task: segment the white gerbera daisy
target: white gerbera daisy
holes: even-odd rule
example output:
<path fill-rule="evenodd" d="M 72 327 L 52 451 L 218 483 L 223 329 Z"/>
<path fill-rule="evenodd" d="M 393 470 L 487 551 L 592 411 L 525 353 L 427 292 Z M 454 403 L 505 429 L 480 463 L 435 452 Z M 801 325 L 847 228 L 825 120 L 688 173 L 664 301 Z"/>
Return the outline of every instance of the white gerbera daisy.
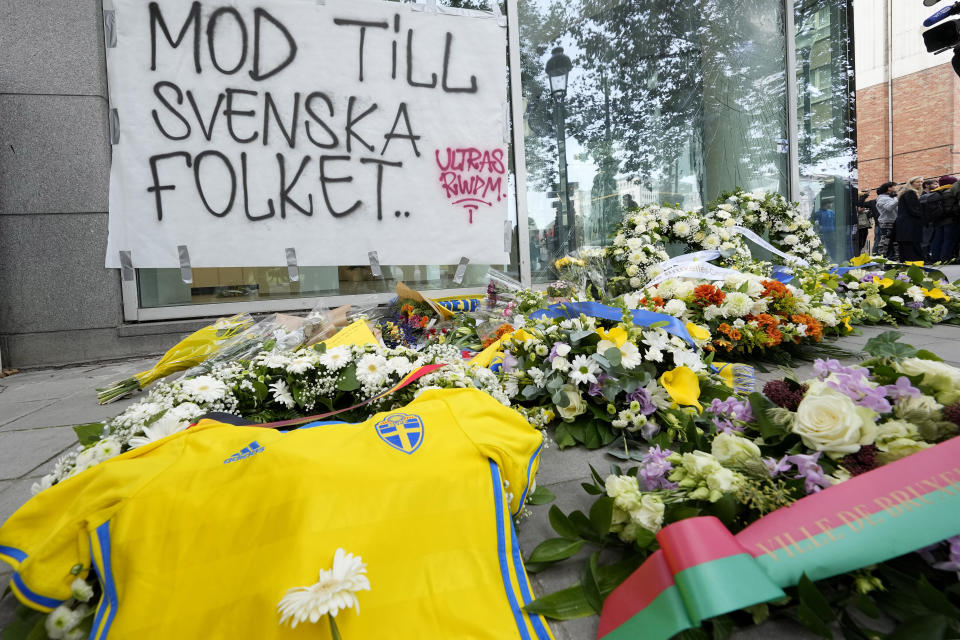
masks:
<path fill-rule="evenodd" d="M 222 399 L 226 393 L 227 387 L 223 382 L 211 376 L 204 375 L 184 381 L 181 388 L 184 393 L 201 402 L 213 402 Z"/>
<path fill-rule="evenodd" d="M 316 623 L 325 615 L 336 616 L 341 609 L 355 608 L 359 615 L 359 602 L 355 592 L 362 590 L 370 590 L 369 579 L 365 576 L 366 566 L 360 557 L 346 552 L 342 549 L 336 549 L 332 570 L 320 570 L 318 581 L 307 587 L 298 587 L 288 590 L 278 605 L 278 611 L 281 615 L 280 624 L 285 624 L 289 619 L 291 628 L 295 628 L 299 623 L 307 621 Z"/>
<path fill-rule="evenodd" d="M 594 360 L 583 355 L 577 355 L 571 363 L 572 368 L 570 375 L 570 379 L 576 383 L 580 384 L 597 383 L 596 373 L 600 370 L 597 364 Z"/>
<path fill-rule="evenodd" d="M 283 380 L 279 380 L 271 383 L 270 387 L 274 400 L 283 405 L 289 409 L 295 407 L 295 401 L 286 382 Z"/>
<path fill-rule="evenodd" d="M 356 377 L 364 386 L 372 387 L 382 384 L 388 373 L 387 359 L 382 356 L 374 353 L 370 353 L 361 357 L 357 364 Z"/>
<path fill-rule="evenodd" d="M 331 348 L 319 356 L 318 361 L 321 365 L 332 371 L 337 371 L 346 366 L 350 359 L 350 352 L 348 346 L 340 346 Z"/>
<path fill-rule="evenodd" d="M 143 427 L 142 431 L 143 435 L 131 437 L 128 443 L 133 449 L 161 439 L 185 429 L 189 426 L 190 420 L 179 416 L 172 408 L 159 419 L 150 425 Z"/>

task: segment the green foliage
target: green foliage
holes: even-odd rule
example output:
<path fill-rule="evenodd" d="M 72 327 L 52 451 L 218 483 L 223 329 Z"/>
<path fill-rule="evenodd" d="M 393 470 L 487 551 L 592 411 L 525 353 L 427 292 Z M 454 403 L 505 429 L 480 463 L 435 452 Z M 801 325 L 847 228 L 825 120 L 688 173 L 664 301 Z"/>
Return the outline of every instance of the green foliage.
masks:
<path fill-rule="evenodd" d="M 74 426 L 73 428 L 81 445 L 87 446 L 92 444 L 99 440 L 103 435 L 105 424 L 100 422 L 93 422 Z"/>
<path fill-rule="evenodd" d="M 864 347 L 865 352 L 875 357 L 888 358 L 895 360 L 917 356 L 918 350 L 909 345 L 897 342 L 904 335 L 900 332 L 896 331 L 886 331 L 874 337 L 869 340 Z"/>

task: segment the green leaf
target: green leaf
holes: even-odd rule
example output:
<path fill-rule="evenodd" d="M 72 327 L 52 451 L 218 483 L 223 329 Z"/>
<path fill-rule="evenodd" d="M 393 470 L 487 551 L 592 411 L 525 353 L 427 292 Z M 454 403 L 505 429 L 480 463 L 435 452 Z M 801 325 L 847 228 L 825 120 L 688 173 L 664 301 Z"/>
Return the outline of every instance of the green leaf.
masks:
<path fill-rule="evenodd" d="M 589 540 L 597 542 L 601 541 L 601 536 L 596 532 L 590 519 L 582 512 L 578 510 L 569 514 L 569 518 L 575 527 L 580 537 Z"/>
<path fill-rule="evenodd" d="M 525 386 L 521 392 L 521 394 L 526 400 L 530 400 L 540 394 L 541 389 L 531 384 L 526 386 Z"/>
<path fill-rule="evenodd" d="M 582 340 L 596 334 L 594 330 L 582 330 L 570 333 L 570 340 L 572 344 L 578 344 Z"/>
<path fill-rule="evenodd" d="M 586 448 L 591 450 L 600 448 L 606 444 L 599 430 L 597 423 L 593 421 L 591 421 L 584 426 L 584 436 L 583 441 Z"/>
<path fill-rule="evenodd" d="M 592 465 L 593 464 L 588 464 L 591 474 L 592 479 L 599 485 L 603 486 L 605 483 L 605 479 L 597 471 Z"/>
<path fill-rule="evenodd" d="M 734 624 L 732 620 L 729 616 L 722 616 L 712 620 L 712 630 L 713 640 L 726 640 L 732 633 L 734 628 Z"/>
<path fill-rule="evenodd" d="M 103 433 L 104 428 L 104 424 L 100 422 L 93 422 L 74 426 L 73 428 L 80 444 L 86 446 L 92 444 L 100 439 Z"/>
<path fill-rule="evenodd" d="M 524 608 L 529 614 L 540 615 L 556 620 L 571 620 L 596 614 L 587 602 L 582 585 L 577 585 L 536 599 Z"/>
<path fill-rule="evenodd" d="M 581 483 L 581 487 L 585 490 L 584 491 L 591 495 L 601 495 L 605 492 L 594 484 L 586 483 Z"/>
<path fill-rule="evenodd" d="M 897 331 L 886 331 L 872 338 L 867 342 L 863 349 L 867 353 L 875 357 L 888 357 L 894 359 L 898 359 L 912 357 L 917 354 L 917 350 L 913 347 L 909 345 L 896 342 L 904 335 Z"/>
<path fill-rule="evenodd" d="M 540 543 L 533 551 L 527 560 L 530 562 L 555 562 L 566 559 L 576 554 L 584 544 L 583 539 L 571 540 L 564 538 L 552 538 Z"/>
<path fill-rule="evenodd" d="M 636 546 L 641 549 L 648 549 L 656 540 L 656 534 L 646 529 L 638 527 L 636 531 Z"/>
<path fill-rule="evenodd" d="M 253 380 L 251 384 L 253 385 L 257 405 L 263 405 L 265 400 L 269 393 L 267 386 L 261 381 L 257 380 Z"/>
<path fill-rule="evenodd" d="M 552 394 L 551 399 L 554 405 L 559 408 L 567 408 L 570 404 L 570 400 L 567 394 L 561 390 L 557 390 Z"/>
<path fill-rule="evenodd" d="M 748 395 L 748 398 L 757 427 L 763 437 L 765 442 L 769 444 L 776 444 L 780 442 L 788 432 L 786 427 L 777 425 L 767 416 L 767 409 L 774 406 L 766 397 L 756 391 Z"/>
<path fill-rule="evenodd" d="M 918 350 L 915 357 L 926 360 L 941 362 L 943 362 L 943 359 L 934 353 L 924 349 L 920 349 L 922 350 Z"/>
<path fill-rule="evenodd" d="M 944 638 L 949 624 L 948 619 L 941 615 L 921 615 L 904 621 L 892 633 L 887 636 L 887 640 L 938 640 Z"/>
<path fill-rule="evenodd" d="M 921 576 L 916 585 L 916 596 L 932 611 L 954 619 L 960 618 L 960 612 L 951 604 L 949 600 L 942 592 L 935 588 L 930 583 L 924 576 Z"/>
<path fill-rule="evenodd" d="M 852 600 L 852 604 L 863 613 L 868 616 L 876 619 L 881 617 L 881 611 L 873 600 L 873 599 L 863 594 L 857 594 Z"/>
<path fill-rule="evenodd" d="M 603 600 L 598 579 L 598 565 L 599 551 L 595 551 L 590 557 L 588 562 L 585 565 L 581 577 L 581 583 L 586 601 L 596 614 L 602 610 Z"/>
<path fill-rule="evenodd" d="M 544 486 L 538 486 L 528 497 L 527 502 L 532 505 L 546 504 L 552 502 L 556 497 L 554 493 Z"/>
<path fill-rule="evenodd" d="M 747 612 L 752 616 L 753 624 L 758 625 L 768 619 L 770 615 L 769 605 L 766 602 L 748 607 L 743 610 Z"/>
<path fill-rule="evenodd" d="M 622 354 L 619 348 L 615 347 L 611 347 L 604 352 L 603 356 L 614 366 L 620 366 L 622 362 Z"/>
<path fill-rule="evenodd" d="M 3 640 L 26 640 L 37 627 L 44 631 L 44 635 L 39 637 L 45 638 L 45 633 L 44 624 L 46 615 L 36 611 L 31 610 L 22 605 L 18 605 L 17 615 L 12 621 L 5 626 L 0 637 Z"/>
<path fill-rule="evenodd" d="M 591 507 L 589 517 L 594 528 L 600 535 L 605 536 L 610 530 L 612 520 L 614 501 L 610 496 L 605 496 L 598 499 Z"/>
<path fill-rule="evenodd" d="M 554 438 L 561 450 L 575 445 L 576 441 L 570 432 L 569 423 L 560 422 L 555 428 L 554 433 Z"/>
<path fill-rule="evenodd" d="M 44 616 L 39 620 L 35 624 L 31 630 L 27 635 L 25 640 L 48 640 Z"/>
<path fill-rule="evenodd" d="M 797 617 L 799 622 L 805 627 L 812 632 L 827 640 L 833 640 L 833 635 L 829 627 L 807 604 L 801 603 L 797 609 Z"/>
<path fill-rule="evenodd" d="M 575 540 L 580 538 L 576 528 L 566 515 L 554 504 L 550 509 L 548 514 L 548 518 L 552 527 L 557 534 L 566 539 Z"/>
<path fill-rule="evenodd" d="M 836 619 L 836 615 L 827 599 L 814 584 L 804 573 L 801 577 L 797 586 L 799 595 L 799 599 L 801 606 L 806 605 L 822 621 L 826 623 L 831 622 Z"/>
<path fill-rule="evenodd" d="M 343 371 L 338 380 L 337 387 L 340 390 L 349 392 L 359 389 L 361 385 L 356 376 L 356 364 L 351 362 Z"/>

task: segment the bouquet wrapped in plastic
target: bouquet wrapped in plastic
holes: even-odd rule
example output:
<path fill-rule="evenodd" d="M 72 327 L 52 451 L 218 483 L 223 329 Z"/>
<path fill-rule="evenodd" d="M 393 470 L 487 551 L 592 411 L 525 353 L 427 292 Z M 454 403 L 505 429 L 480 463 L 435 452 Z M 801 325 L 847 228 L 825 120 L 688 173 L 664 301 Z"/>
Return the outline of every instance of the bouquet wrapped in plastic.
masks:
<path fill-rule="evenodd" d="M 218 350 L 223 342 L 237 335 L 254 322 L 248 314 L 239 314 L 231 317 L 218 319 L 215 323 L 190 334 L 165 353 L 163 357 L 150 369 L 111 384 L 106 387 L 97 389 L 98 404 L 108 404 L 146 387 L 155 381 L 176 372 L 185 370 L 198 365 Z"/>

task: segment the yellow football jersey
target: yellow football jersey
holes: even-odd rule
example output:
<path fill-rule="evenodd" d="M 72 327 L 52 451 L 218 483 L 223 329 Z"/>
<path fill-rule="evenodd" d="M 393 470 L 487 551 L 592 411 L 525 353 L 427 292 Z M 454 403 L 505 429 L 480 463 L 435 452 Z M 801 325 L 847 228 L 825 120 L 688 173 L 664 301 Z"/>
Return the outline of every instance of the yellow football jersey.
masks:
<path fill-rule="evenodd" d="M 429 390 L 401 410 L 378 414 L 363 423 L 315 423 L 287 433 L 204 420 L 194 427 L 106 461 L 33 497 L 0 528 L 0 556 L 16 569 L 10 585 L 19 600 L 47 612 L 69 598 L 73 567 L 94 568 L 104 588 L 91 639 L 330 638 L 327 623 L 280 627 L 277 605 L 289 588 L 314 584 L 320 569 L 330 569 L 337 547 L 363 558 L 372 590 L 358 592 L 360 611 L 342 610 L 336 619 L 344 639 L 438 640 L 475 638 L 541 640 L 553 637 L 542 618 L 525 614 L 522 608 L 532 597 L 510 517 L 520 509 L 537 467 L 542 436 L 520 416 L 479 390 Z"/>

